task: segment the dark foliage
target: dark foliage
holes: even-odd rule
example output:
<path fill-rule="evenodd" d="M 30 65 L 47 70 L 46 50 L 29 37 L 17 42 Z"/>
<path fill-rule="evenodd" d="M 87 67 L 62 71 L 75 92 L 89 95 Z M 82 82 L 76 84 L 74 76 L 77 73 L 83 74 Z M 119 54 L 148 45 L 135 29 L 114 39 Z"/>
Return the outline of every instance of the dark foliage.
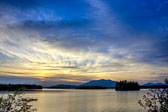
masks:
<path fill-rule="evenodd" d="M 8 94 L 3 94 L 0 98 L 0 112 L 35 112 L 38 110 L 32 107 L 34 106 L 30 103 L 37 101 L 37 99 L 26 97 L 24 97 L 23 92 L 24 91 L 16 91 L 16 92 Z"/>
<path fill-rule="evenodd" d="M 40 85 L 35 85 L 21 84 L 0 84 L 0 91 L 15 91 L 21 88 L 24 88 L 24 90 L 33 89 L 42 89 L 42 86 Z"/>
<path fill-rule="evenodd" d="M 168 89 L 166 88 L 164 89 L 150 89 L 148 93 L 145 94 L 147 95 L 144 95 L 142 99 L 137 102 L 145 109 L 149 112 L 168 112 Z"/>
<path fill-rule="evenodd" d="M 135 90 L 140 90 L 140 87 L 138 83 L 136 82 L 130 81 L 130 82 L 125 80 L 123 81 L 117 82 L 116 84 L 116 88 L 114 88 L 118 91 L 122 91 Z"/>

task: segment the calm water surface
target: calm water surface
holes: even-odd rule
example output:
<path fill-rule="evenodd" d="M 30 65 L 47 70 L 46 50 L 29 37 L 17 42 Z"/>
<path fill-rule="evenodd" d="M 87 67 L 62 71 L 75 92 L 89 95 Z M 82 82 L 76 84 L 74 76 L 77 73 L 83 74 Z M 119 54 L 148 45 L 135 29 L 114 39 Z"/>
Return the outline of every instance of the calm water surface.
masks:
<path fill-rule="evenodd" d="M 90 90 L 62 89 L 44 89 L 43 91 L 39 92 L 35 92 L 27 93 L 27 95 L 34 98 L 38 98 L 38 102 L 36 102 L 34 106 L 38 109 L 38 112 L 145 112 L 139 105 L 137 102 L 147 91 L 148 90 L 134 91 L 116 91 L 112 89 L 102 90 Z"/>

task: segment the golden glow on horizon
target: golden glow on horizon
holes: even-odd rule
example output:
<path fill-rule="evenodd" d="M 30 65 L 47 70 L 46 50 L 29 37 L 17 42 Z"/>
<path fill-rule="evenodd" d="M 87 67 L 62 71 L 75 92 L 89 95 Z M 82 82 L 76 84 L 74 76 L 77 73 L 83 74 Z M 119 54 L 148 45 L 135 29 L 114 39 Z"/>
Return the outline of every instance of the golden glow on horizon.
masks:
<path fill-rule="evenodd" d="M 74 82 L 72 81 L 80 82 L 84 82 L 83 78 L 85 77 L 89 80 L 96 79 L 102 79 L 123 80 L 125 79 L 130 80 L 144 80 L 144 78 L 154 78 L 159 76 L 157 75 L 150 75 L 154 73 L 159 74 L 161 70 L 163 74 L 168 71 L 166 67 L 159 67 L 154 65 L 150 65 L 142 63 L 131 61 L 132 55 L 127 51 L 122 49 L 112 48 L 107 49 L 109 53 L 108 54 L 97 52 L 93 49 L 90 49 L 86 51 L 77 51 L 70 49 L 64 48 L 60 46 L 54 45 L 48 42 L 42 41 L 33 42 L 25 36 L 23 40 L 20 36 L 20 41 L 21 45 L 19 44 L 19 48 L 16 48 L 9 44 L 7 48 L 3 46 L 5 45 L 0 45 L 0 50 L 10 57 L 12 59 L 8 63 L 0 64 L 0 71 L 1 75 L 10 76 L 27 77 L 31 77 L 38 78 L 42 80 L 51 80 L 52 81 L 57 80 L 52 77 L 58 77 L 59 75 L 59 80 Z M 115 54 L 123 55 L 127 54 L 126 58 L 116 58 Z M 19 42 L 11 38 L 7 41 L 10 41 L 15 44 Z M 45 77 L 51 77 L 50 79 L 45 79 Z M 3 38 L 2 39 L 7 40 Z M 61 78 L 62 75 L 62 80 Z"/>

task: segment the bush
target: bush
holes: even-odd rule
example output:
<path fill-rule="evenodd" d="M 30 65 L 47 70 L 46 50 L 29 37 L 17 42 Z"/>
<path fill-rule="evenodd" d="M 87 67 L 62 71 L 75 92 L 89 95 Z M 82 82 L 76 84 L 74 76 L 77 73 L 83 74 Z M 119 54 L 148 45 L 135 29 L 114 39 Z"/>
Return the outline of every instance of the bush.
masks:
<path fill-rule="evenodd" d="M 149 112 L 168 112 L 168 89 L 164 88 L 165 89 L 150 89 L 148 93 L 145 93 L 147 94 L 143 96 L 142 100 L 139 100 L 138 103 L 145 109 Z"/>
<path fill-rule="evenodd" d="M 10 93 L 2 95 L 0 98 L 0 112 L 35 112 L 38 110 L 31 107 L 33 107 L 34 106 L 29 103 L 33 102 L 38 100 L 37 99 L 26 97 L 28 98 L 24 97 L 23 96 L 24 93 L 21 91 L 16 91 L 16 92 L 9 94 Z"/>

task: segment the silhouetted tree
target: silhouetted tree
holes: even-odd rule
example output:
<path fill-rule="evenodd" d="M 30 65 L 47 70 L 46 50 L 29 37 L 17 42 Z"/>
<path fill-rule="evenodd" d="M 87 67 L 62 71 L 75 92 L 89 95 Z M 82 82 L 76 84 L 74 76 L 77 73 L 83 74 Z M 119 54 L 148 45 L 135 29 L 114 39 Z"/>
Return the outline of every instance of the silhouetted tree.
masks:
<path fill-rule="evenodd" d="M 130 82 L 125 80 L 123 81 L 117 82 L 116 84 L 116 88 L 115 88 L 117 91 L 120 90 L 124 91 L 129 90 L 140 90 L 140 88 L 138 82 L 136 82 L 130 81 Z"/>

